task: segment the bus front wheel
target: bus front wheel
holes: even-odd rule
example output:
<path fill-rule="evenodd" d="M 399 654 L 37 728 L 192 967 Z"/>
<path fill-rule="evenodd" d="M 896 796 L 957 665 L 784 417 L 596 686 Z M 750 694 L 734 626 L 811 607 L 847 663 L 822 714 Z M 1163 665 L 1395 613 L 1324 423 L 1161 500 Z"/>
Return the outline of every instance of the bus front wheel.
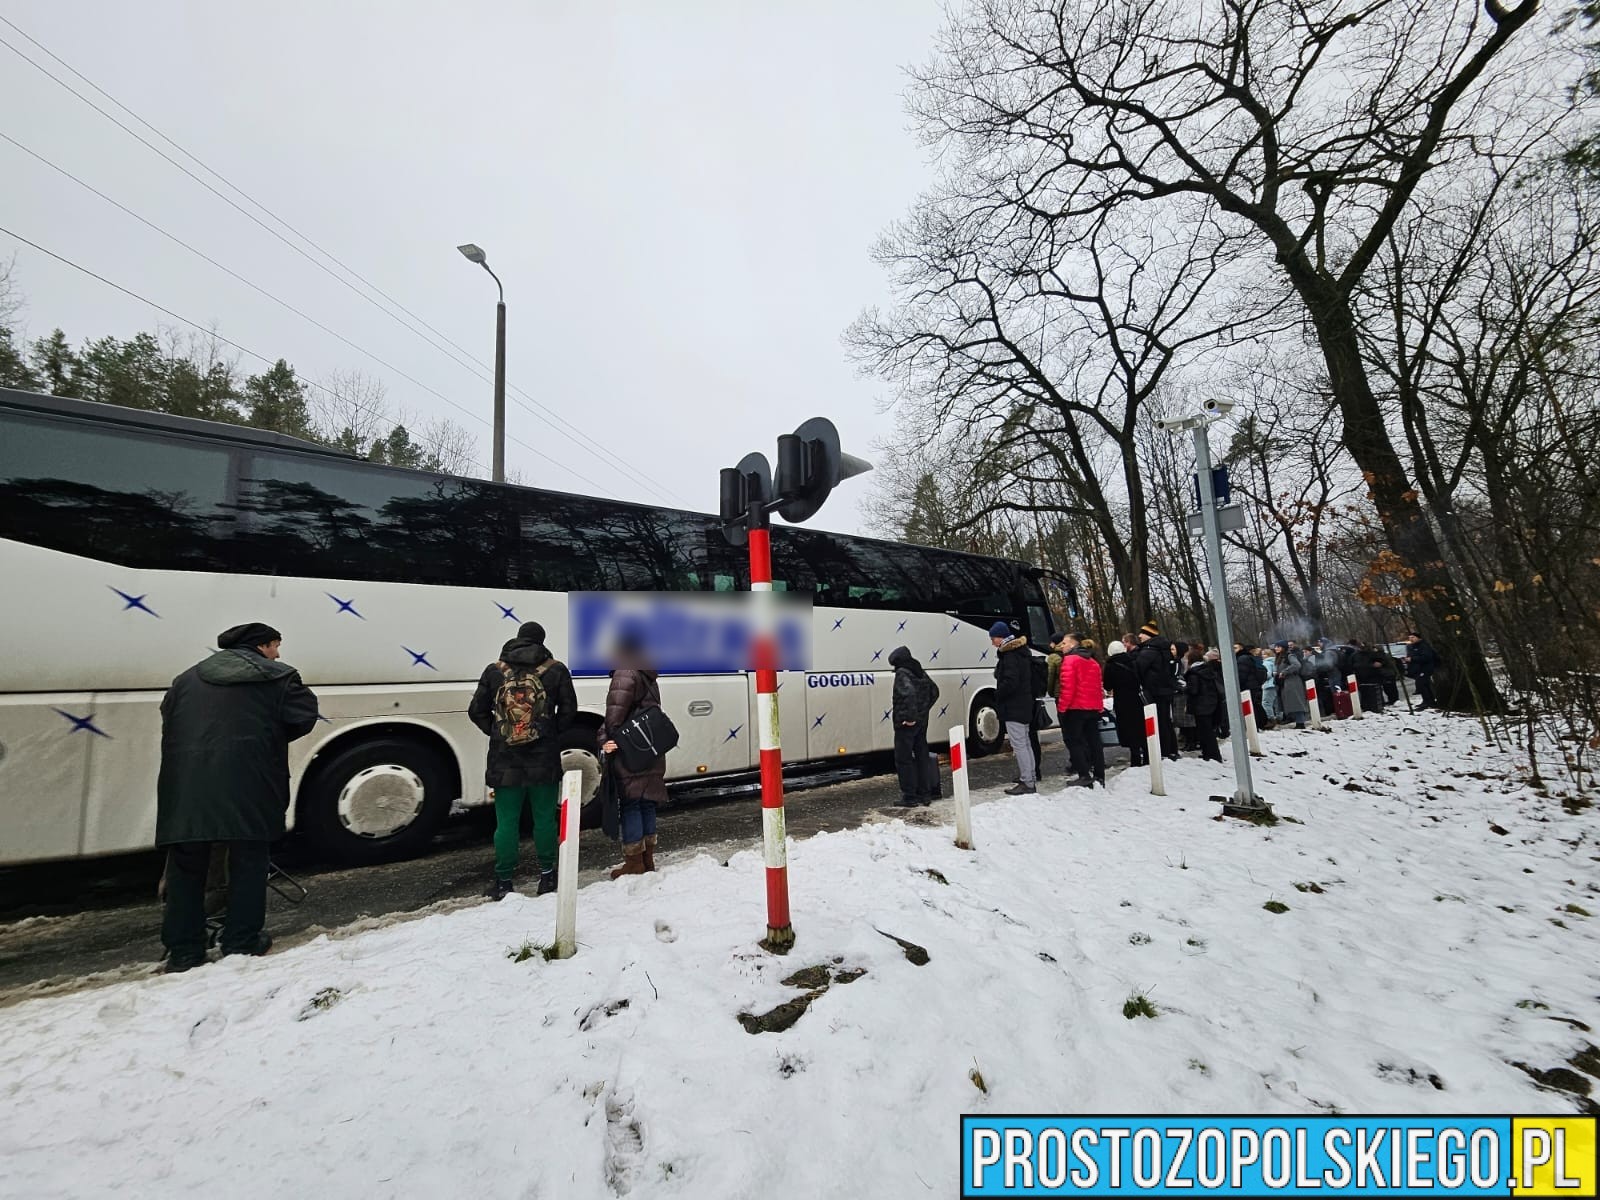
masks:
<path fill-rule="evenodd" d="M 1004 741 L 1004 725 L 998 713 L 996 695 L 992 691 L 980 693 L 973 702 L 969 719 L 968 739 L 970 750 L 974 757 L 986 756 L 999 751 Z"/>
<path fill-rule="evenodd" d="M 401 737 L 385 736 L 347 746 L 318 766 L 302 791 L 298 822 L 314 845 L 330 858 L 346 863 L 361 865 L 412 857 L 426 847 L 452 809 L 451 771 L 432 749 Z"/>

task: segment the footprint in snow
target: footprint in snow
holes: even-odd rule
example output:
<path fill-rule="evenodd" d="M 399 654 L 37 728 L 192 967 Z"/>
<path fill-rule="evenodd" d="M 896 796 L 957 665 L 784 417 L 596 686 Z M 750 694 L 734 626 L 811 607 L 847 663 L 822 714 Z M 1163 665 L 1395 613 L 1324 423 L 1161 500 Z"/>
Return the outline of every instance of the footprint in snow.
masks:
<path fill-rule="evenodd" d="M 644 1158 L 644 1135 L 642 1126 L 634 1116 L 634 1103 L 631 1091 L 619 1091 L 607 1095 L 605 1105 L 607 1122 L 606 1137 L 605 1178 L 613 1194 L 619 1196 L 627 1195 L 632 1191 L 636 1176 Z"/>
<path fill-rule="evenodd" d="M 221 1011 L 212 1011 L 201 1018 L 191 1027 L 188 1040 L 192 1046 L 202 1046 L 214 1041 L 224 1033 L 228 1025 L 228 1018 Z"/>
<path fill-rule="evenodd" d="M 658 919 L 654 924 L 656 940 L 665 943 L 671 943 L 676 941 L 678 935 L 666 922 Z"/>

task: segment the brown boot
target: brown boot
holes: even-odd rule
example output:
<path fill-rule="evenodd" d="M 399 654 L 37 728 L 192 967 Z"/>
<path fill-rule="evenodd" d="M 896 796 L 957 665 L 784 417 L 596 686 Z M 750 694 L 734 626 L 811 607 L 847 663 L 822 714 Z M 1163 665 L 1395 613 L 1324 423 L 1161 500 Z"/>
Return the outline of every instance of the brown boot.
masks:
<path fill-rule="evenodd" d="M 626 843 L 623 848 L 625 861 L 622 865 L 612 869 L 609 876 L 614 880 L 626 875 L 633 875 L 645 873 L 646 869 L 644 865 L 644 842 Z"/>
<path fill-rule="evenodd" d="M 657 837 L 654 833 L 645 837 L 643 843 L 643 864 L 645 872 L 654 872 L 656 868 L 654 857 L 654 853 L 657 843 Z"/>

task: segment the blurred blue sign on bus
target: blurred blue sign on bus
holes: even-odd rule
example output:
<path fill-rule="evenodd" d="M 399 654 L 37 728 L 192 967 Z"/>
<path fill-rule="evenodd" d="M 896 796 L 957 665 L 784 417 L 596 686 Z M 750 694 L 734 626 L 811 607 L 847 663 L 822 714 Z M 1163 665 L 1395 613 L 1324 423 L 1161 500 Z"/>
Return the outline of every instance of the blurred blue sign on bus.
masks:
<path fill-rule="evenodd" d="M 569 667 L 575 675 L 603 674 L 616 667 L 618 647 L 626 637 L 637 640 L 648 667 L 663 674 L 709 674 L 741 672 L 754 669 L 755 624 L 754 593 L 612 592 L 569 592 Z M 811 666 L 812 605 L 810 593 L 772 592 L 771 599 L 779 671 L 808 671 Z"/>

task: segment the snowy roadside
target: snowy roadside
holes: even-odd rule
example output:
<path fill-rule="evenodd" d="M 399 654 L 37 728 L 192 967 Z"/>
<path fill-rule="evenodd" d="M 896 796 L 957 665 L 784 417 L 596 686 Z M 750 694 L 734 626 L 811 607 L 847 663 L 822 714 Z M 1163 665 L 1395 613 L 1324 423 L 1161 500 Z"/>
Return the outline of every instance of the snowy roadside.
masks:
<path fill-rule="evenodd" d="M 1513 767 L 1469 722 L 1424 714 L 1267 735 L 1257 783 L 1287 821 L 1268 829 L 1220 819 L 1207 795 L 1232 790 L 1227 767 L 1190 761 L 1168 767 L 1168 797 L 1149 797 L 1142 769 L 1125 772 L 1108 789 L 984 803 L 974 811 L 975 854 L 955 850 L 949 828 L 894 821 L 793 844 L 790 877 L 798 946 L 786 960 L 759 951 L 764 915 L 759 851 L 694 859 L 580 894 L 578 956 L 562 963 L 515 951 L 551 936 L 555 897 L 519 897 L 301 946 L 270 957 L 19 1004 L 0 1021 L 0 1193 L 34 1196 L 182 1193 L 226 1183 L 228 1194 L 558 1196 L 815 1194 L 912 1195 L 953 1189 L 961 1112 L 1565 1112 L 1579 1104 L 1512 1063 L 1576 1090 L 1600 1057 L 1584 1050 L 1600 1017 L 1594 820 L 1508 780 Z"/>

